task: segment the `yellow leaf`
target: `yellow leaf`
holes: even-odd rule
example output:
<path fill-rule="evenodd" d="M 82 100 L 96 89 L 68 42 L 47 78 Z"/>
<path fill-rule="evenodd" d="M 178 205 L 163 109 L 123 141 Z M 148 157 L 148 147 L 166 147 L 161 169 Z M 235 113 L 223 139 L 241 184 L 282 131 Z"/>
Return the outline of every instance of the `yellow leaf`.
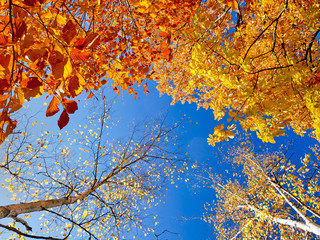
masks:
<path fill-rule="evenodd" d="M 72 71 L 72 65 L 70 61 L 70 59 L 68 59 L 68 60 L 65 66 L 64 65 L 64 70 L 63 77 L 66 78 L 70 75 L 71 75 Z"/>

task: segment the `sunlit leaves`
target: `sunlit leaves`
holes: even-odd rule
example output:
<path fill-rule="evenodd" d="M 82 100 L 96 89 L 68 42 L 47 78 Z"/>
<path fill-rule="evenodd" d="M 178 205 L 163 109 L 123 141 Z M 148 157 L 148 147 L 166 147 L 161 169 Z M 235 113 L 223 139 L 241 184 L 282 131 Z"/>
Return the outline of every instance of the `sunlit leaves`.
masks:
<path fill-rule="evenodd" d="M 46 111 L 46 115 L 47 117 L 55 115 L 58 111 L 59 113 L 59 110 L 58 105 L 60 104 L 60 100 L 56 97 L 53 97 L 48 106 Z"/>
<path fill-rule="evenodd" d="M 311 154 L 306 154 L 301 160 L 301 166 L 299 169 L 280 152 L 272 153 L 258 154 L 247 148 L 235 148 L 233 151 L 229 152 L 231 160 L 242 167 L 244 176 L 234 174 L 233 177 L 237 179 L 224 181 L 221 176 L 213 176 L 213 174 L 209 173 L 211 187 L 215 189 L 217 193 L 217 200 L 215 205 L 207 204 L 208 214 L 204 216 L 204 220 L 214 225 L 218 234 L 218 239 L 234 238 L 238 237 L 259 239 L 260 238 L 285 239 L 305 239 L 305 231 L 313 238 L 318 239 L 320 231 L 320 226 L 316 224 L 320 216 L 318 212 L 319 206 L 319 202 L 315 196 L 319 194 L 320 190 L 319 185 L 319 171 L 316 162 L 311 163 Z M 318 161 L 318 146 L 314 149 L 313 161 Z"/>
<path fill-rule="evenodd" d="M 2 85 L 0 90 L 1 100 L 0 110 L 6 111 L 8 102 L 15 96 L 9 94 L 11 90 L 21 88 L 23 95 L 23 100 L 30 100 L 45 93 L 53 97 L 70 99 L 76 97 L 82 93 L 97 90 L 109 80 L 116 93 L 120 94 L 121 90 L 127 90 L 136 97 L 137 93 L 136 88 L 142 84 L 146 86 L 146 79 L 151 79 L 152 72 L 151 67 L 154 62 L 172 59 L 173 49 L 170 45 L 172 32 L 180 30 L 181 26 L 188 22 L 194 14 L 194 10 L 201 1 L 196 0 L 182 1 L 134 1 L 123 2 L 118 0 L 111 1 L 57 1 L 53 2 L 30 0 L 24 1 L 9 1 L 0 8 L 0 78 L 11 83 L 8 87 Z M 16 111 L 23 105 L 19 102 L 15 107 L 16 99 L 10 103 L 12 112 Z M 32 82 L 26 83 L 27 79 L 36 79 L 42 84 L 35 87 Z"/>
<path fill-rule="evenodd" d="M 153 76 L 160 82 L 157 88 L 161 92 L 172 96 L 173 102 L 182 101 L 194 102 L 200 107 L 212 109 L 216 120 L 221 120 L 230 109 L 238 115 L 231 117 L 230 125 L 237 121 L 244 130 L 256 131 L 258 137 L 265 142 L 275 142 L 275 137 L 283 135 L 286 128 L 290 126 L 298 135 L 303 135 L 306 130 L 314 131 L 315 136 L 319 141 L 318 106 L 320 101 L 316 97 L 319 90 L 318 78 L 319 68 L 319 33 L 320 25 L 318 24 L 320 5 L 306 1 L 297 2 L 268 0 L 260 2 L 227 0 L 223 1 L 206 1 L 196 12 L 190 23 L 179 31 L 179 37 L 167 44 L 174 50 L 169 62 L 156 63 L 153 68 L 154 72 Z M 228 139 L 222 136 L 220 138 L 210 137 L 210 144 Z M 161 31 L 158 35 L 165 38 L 167 31 Z M 165 44 L 161 44 L 165 52 Z M 176 35 L 171 32 L 173 38 Z"/>

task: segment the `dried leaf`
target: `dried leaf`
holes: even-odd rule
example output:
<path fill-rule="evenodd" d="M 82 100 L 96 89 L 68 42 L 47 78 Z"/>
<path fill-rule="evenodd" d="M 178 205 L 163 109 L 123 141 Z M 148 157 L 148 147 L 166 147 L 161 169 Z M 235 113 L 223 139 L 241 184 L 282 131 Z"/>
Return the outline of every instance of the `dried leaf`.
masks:
<path fill-rule="evenodd" d="M 20 39 L 26 32 L 27 30 L 27 26 L 25 22 L 23 21 L 22 21 L 17 28 L 16 32 L 15 39 L 16 40 Z"/>
<path fill-rule="evenodd" d="M 10 55 L 6 54 L 7 55 L 0 54 L 0 65 L 4 67 L 5 68 L 7 68 L 9 64 L 10 60 L 11 56 L 10 58 Z"/>
<path fill-rule="evenodd" d="M 60 130 L 65 127 L 68 123 L 69 121 L 69 117 L 67 112 L 66 111 L 65 109 L 61 114 L 59 119 L 58 121 L 58 125 L 60 129 Z"/>
<path fill-rule="evenodd" d="M 73 22 L 72 20 L 69 20 L 65 25 L 62 30 L 62 38 L 67 42 L 65 43 L 69 44 L 77 34 L 76 26 Z"/>
<path fill-rule="evenodd" d="M 67 113 L 72 114 L 77 110 L 78 110 L 77 102 L 73 100 L 63 100 L 62 105 L 63 103 L 64 108 Z"/>
<path fill-rule="evenodd" d="M 37 87 L 42 86 L 42 82 L 36 77 L 30 77 L 28 78 L 27 78 L 21 81 L 21 87 L 25 88 L 29 88 L 32 89 Z"/>

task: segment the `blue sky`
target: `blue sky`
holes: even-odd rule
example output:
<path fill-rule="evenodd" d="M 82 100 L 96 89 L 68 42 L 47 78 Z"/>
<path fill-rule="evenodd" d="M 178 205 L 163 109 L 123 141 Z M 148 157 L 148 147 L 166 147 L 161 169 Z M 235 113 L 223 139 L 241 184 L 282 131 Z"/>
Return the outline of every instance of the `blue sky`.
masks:
<path fill-rule="evenodd" d="M 173 122 L 178 122 L 184 117 L 184 128 L 179 131 L 187 131 L 181 136 L 181 143 L 185 146 L 184 151 L 187 151 L 192 161 L 197 161 L 200 165 L 204 164 L 212 167 L 213 171 L 218 174 L 226 174 L 225 170 L 232 171 L 230 165 L 223 163 L 218 150 L 227 151 L 227 146 L 237 143 L 234 140 L 226 143 L 220 143 L 215 147 L 207 146 L 207 138 L 217 124 L 214 118 L 211 110 L 197 109 L 196 104 L 182 104 L 170 105 L 171 101 L 170 97 L 166 96 L 160 96 L 152 83 L 149 86 L 150 94 L 139 93 L 137 101 L 130 95 L 123 91 L 120 96 L 115 98 L 115 103 L 113 107 L 113 116 L 115 120 L 119 119 L 122 131 L 117 134 L 125 136 L 127 127 L 134 121 L 136 122 L 143 121 L 148 118 L 156 117 L 161 113 L 169 113 L 168 119 Z M 197 182 L 194 178 L 190 177 L 190 181 L 186 183 L 182 181 L 176 181 L 178 188 L 174 185 L 170 185 L 166 196 L 154 210 L 158 217 L 159 224 L 156 233 L 158 234 L 165 230 L 172 232 L 163 234 L 161 239 L 171 239 L 198 240 L 215 239 L 212 227 L 199 219 L 204 211 L 204 203 L 213 201 L 215 194 L 212 189 L 191 187 Z M 252 140 L 257 147 L 276 149 L 282 144 L 286 145 L 289 141 L 293 141 L 293 146 L 292 151 L 297 159 L 301 157 L 310 144 L 316 142 L 309 138 L 302 138 L 290 132 L 286 136 L 282 137 L 276 139 L 277 144 L 264 144 L 253 136 Z M 45 100 L 48 104 L 51 99 L 50 97 L 46 100 L 42 97 L 38 99 L 33 99 L 26 110 L 29 114 L 39 112 L 35 118 L 38 122 L 42 122 L 48 125 L 52 132 L 56 134 L 60 132 L 56 122 L 60 114 L 46 119 L 44 111 L 47 107 L 42 104 Z M 74 114 L 70 116 L 70 121 L 66 128 L 61 131 L 76 129 L 80 119 L 88 114 L 88 106 L 83 106 L 83 99 L 79 104 L 79 110 Z M 10 202 L 3 197 L 9 193 L 1 190 L 1 205 L 6 204 Z M 105 91 L 107 98 L 113 99 L 116 94 L 110 90 Z M 148 235 L 147 239 L 155 239 Z M 190 219 L 185 222 L 184 219 Z"/>

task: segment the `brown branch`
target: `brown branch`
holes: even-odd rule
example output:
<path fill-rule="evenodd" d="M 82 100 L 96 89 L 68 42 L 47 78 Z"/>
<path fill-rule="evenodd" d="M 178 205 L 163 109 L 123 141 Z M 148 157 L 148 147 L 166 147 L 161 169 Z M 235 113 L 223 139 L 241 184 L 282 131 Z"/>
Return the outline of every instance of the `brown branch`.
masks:
<path fill-rule="evenodd" d="M 243 60 L 244 62 L 250 50 L 253 46 L 259 39 L 273 24 L 278 22 L 281 16 L 284 12 L 286 10 L 287 6 L 280 12 L 280 13 L 277 18 L 272 21 L 261 33 L 257 36 L 253 42 L 249 47 L 244 56 Z"/>
<path fill-rule="evenodd" d="M 31 238 L 36 239 L 54 240 L 63 240 L 67 238 L 59 239 L 61 238 L 48 237 L 32 235 L 24 233 L 17 229 L 13 227 L 1 224 L 0 223 L 0 227 L 4 228 L 10 231 L 12 231 L 20 235 Z"/>
<path fill-rule="evenodd" d="M 77 226 L 83 230 L 90 236 L 91 236 L 96 239 L 98 240 L 98 239 L 95 235 L 90 232 L 85 228 L 81 226 L 82 225 L 78 223 L 69 218 L 64 216 L 60 214 L 55 212 L 48 209 L 42 209 L 48 212 L 56 215 L 64 219 L 69 221 L 73 224 Z"/>
<path fill-rule="evenodd" d="M 315 33 L 312 39 L 311 38 L 311 42 L 310 42 L 306 51 L 305 58 L 302 60 L 307 61 L 308 56 L 308 52 L 310 56 L 310 61 L 312 64 L 312 60 L 311 49 L 313 44 L 317 36 L 320 31 L 320 29 L 318 29 Z"/>

